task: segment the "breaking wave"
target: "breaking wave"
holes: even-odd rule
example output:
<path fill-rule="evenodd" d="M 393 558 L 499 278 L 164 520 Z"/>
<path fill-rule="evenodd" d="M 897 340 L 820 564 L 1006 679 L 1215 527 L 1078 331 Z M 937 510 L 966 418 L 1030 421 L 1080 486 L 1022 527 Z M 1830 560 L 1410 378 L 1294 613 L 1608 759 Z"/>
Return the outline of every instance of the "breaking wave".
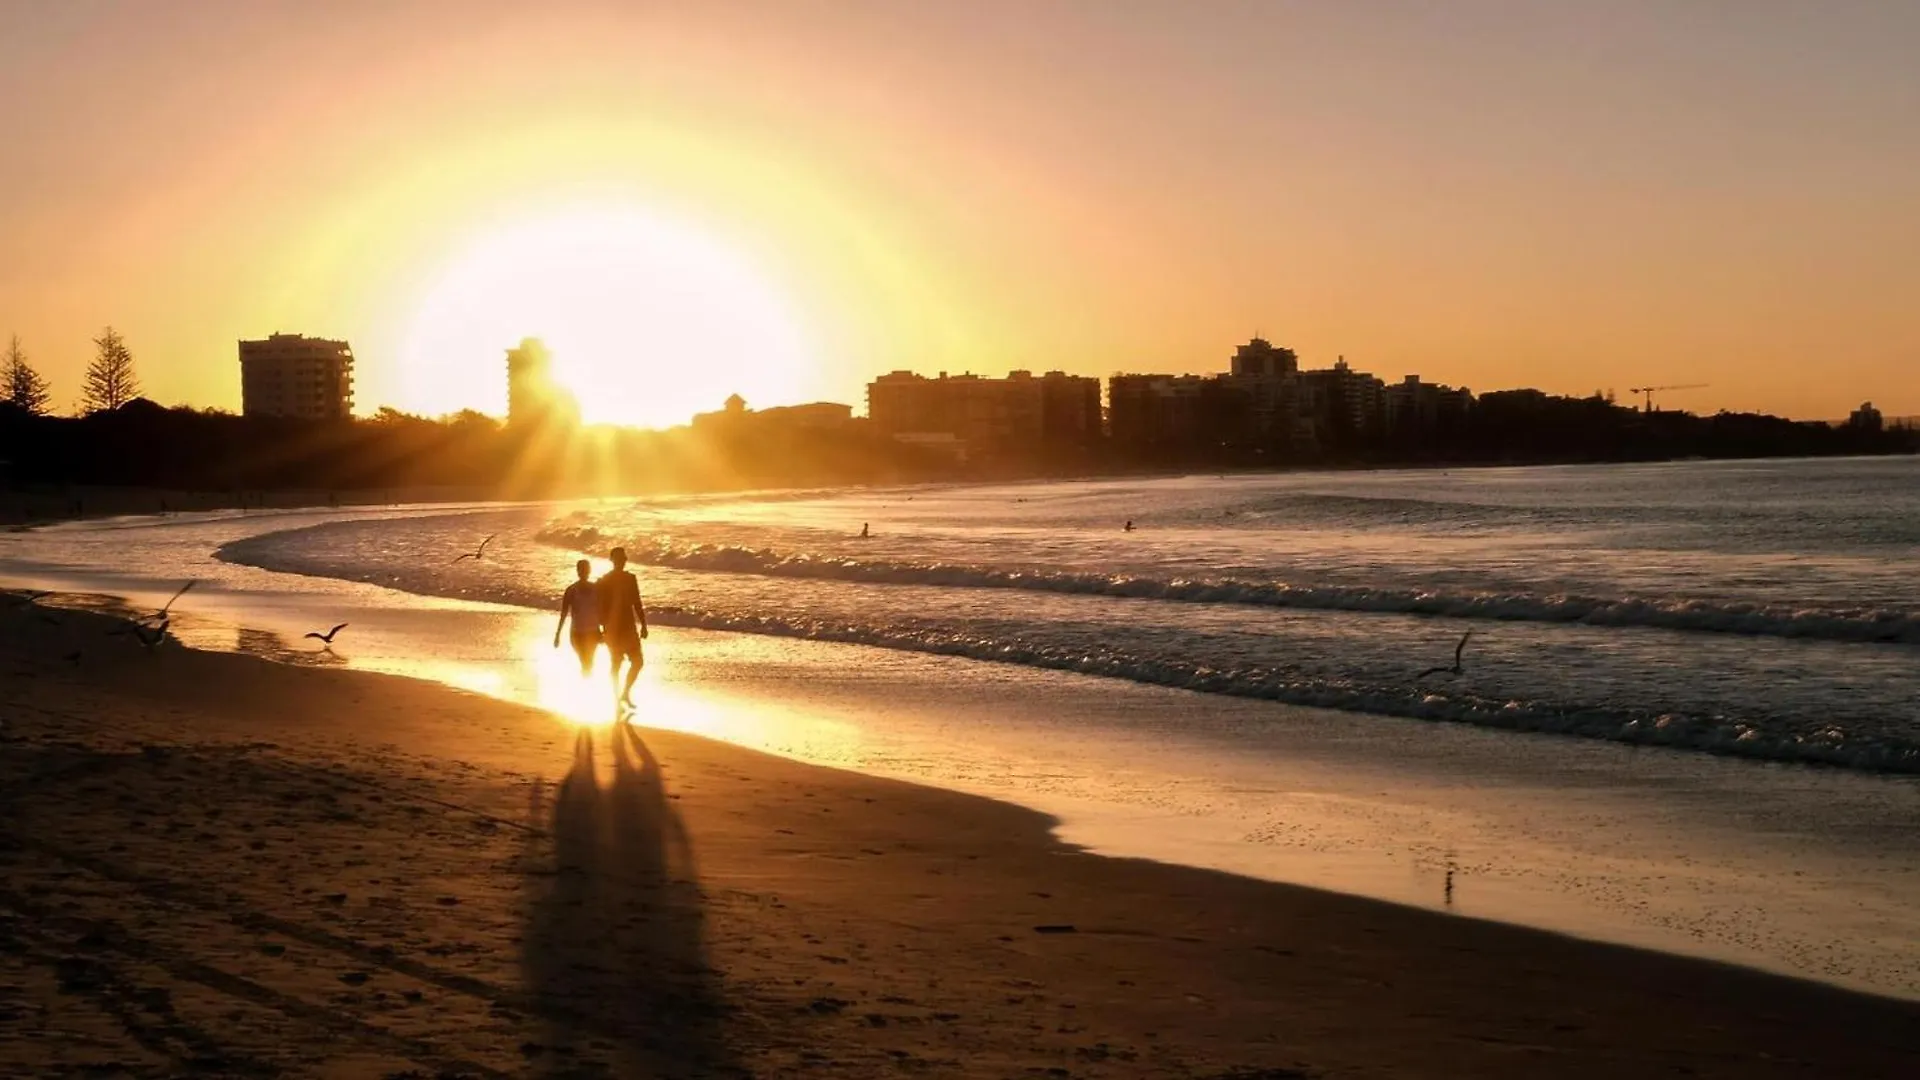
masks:
<path fill-rule="evenodd" d="M 1192 659 L 1154 655 L 1113 643 L 1063 643 L 1025 632 L 982 632 L 959 619 L 903 618 L 880 624 L 858 619 L 748 614 L 694 604 L 649 603 L 649 620 L 661 625 L 861 645 L 1070 672 L 1192 691 L 1420 720 L 1461 723 L 1506 730 L 1563 734 L 1639 745 L 1671 747 L 1769 761 L 1821 764 L 1878 772 L 1920 774 L 1920 743 L 1897 736 L 1876 737 L 1837 723 L 1796 723 L 1784 717 L 1751 717 L 1614 707 L 1536 700 L 1493 699 L 1464 692 L 1437 692 L 1258 663 L 1209 665 Z M 553 602 L 548 589 L 501 580 L 454 576 L 449 569 L 418 565 L 374 565 L 288 549 L 289 532 L 236 541 L 220 549 L 217 558 L 278 571 L 367 582 L 413 592 L 545 609 Z M 730 562 L 743 556 L 690 550 L 679 555 L 694 558 L 696 570 L 708 559 Z M 298 532 L 312 534 L 339 526 L 320 526 Z M 953 584 L 921 577 L 915 584 Z"/>
<path fill-rule="evenodd" d="M 1485 592 L 1457 592 L 1214 578 L 1160 578 L 1040 569 L 1007 569 L 966 564 L 854 559 L 739 546 L 625 540 L 631 558 L 640 563 L 677 570 L 858 583 L 1017 590 L 1182 602 L 1526 622 L 1563 623 L 1867 643 L 1920 643 L 1920 612 L 1864 609 L 1808 609 L 1756 604 Z M 548 526 L 536 538 L 571 551 L 592 552 L 621 541 L 592 526 Z"/>
<path fill-rule="evenodd" d="M 1288 704 L 1531 732 L 1543 732 L 1776 761 L 1825 764 L 1872 771 L 1920 774 L 1920 746 L 1899 741 L 1861 738 L 1836 725 L 1810 733 L 1776 732 L 1730 717 L 1632 711 L 1416 692 L 1321 678 L 1304 678 L 1277 667 L 1252 666 L 1215 668 L 1186 661 L 1139 655 L 1109 647 L 1092 650 L 932 629 L 884 628 L 800 619 L 738 615 L 683 607 L 662 610 L 657 620 L 670 625 L 884 647 L 1087 674 L 1191 691 L 1270 700 Z"/>

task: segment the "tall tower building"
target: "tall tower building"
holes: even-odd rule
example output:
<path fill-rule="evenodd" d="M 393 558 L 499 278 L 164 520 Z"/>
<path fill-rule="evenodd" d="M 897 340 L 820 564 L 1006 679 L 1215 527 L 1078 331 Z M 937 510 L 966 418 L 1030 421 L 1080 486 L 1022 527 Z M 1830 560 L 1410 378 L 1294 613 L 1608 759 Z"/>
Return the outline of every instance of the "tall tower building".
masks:
<path fill-rule="evenodd" d="M 242 387 L 242 411 L 245 416 L 287 417 L 311 420 L 343 420 L 352 416 L 353 355 L 348 341 L 308 338 L 298 334 L 273 333 L 268 339 L 238 342 Z"/>
<path fill-rule="evenodd" d="M 538 338 L 528 338 L 506 353 L 508 404 L 508 425 L 527 426 L 556 422 L 573 423 L 578 421 L 578 405 L 573 397 L 552 380 L 551 353 Z"/>

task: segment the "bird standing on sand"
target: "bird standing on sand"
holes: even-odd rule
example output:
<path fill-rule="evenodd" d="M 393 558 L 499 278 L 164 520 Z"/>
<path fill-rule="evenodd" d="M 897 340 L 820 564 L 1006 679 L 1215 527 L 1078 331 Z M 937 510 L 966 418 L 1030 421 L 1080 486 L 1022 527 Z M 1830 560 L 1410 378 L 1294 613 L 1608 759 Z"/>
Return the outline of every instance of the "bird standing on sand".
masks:
<path fill-rule="evenodd" d="M 1416 676 L 1416 681 L 1423 679 L 1431 675 L 1445 673 L 1457 676 L 1463 673 L 1462 666 L 1462 654 L 1465 647 L 1472 634 L 1470 629 L 1462 637 L 1456 647 L 1454 654 L 1454 660 L 1451 666 L 1438 666 L 1427 669 Z"/>
<path fill-rule="evenodd" d="M 322 641 L 324 648 L 330 650 L 334 637 L 350 624 L 342 623 L 334 626 L 324 634 L 319 632 L 308 632 L 303 637 Z"/>
<path fill-rule="evenodd" d="M 483 558 L 485 548 L 494 539 L 497 534 L 489 534 L 474 551 L 462 554 L 454 559 L 454 563 L 469 559 L 479 560 Z"/>

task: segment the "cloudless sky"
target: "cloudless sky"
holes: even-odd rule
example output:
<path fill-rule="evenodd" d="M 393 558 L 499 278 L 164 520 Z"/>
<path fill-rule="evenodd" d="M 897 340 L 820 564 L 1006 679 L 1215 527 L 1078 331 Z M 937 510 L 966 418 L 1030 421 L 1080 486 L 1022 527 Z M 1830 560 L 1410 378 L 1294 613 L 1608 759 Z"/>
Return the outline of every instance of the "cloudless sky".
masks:
<path fill-rule="evenodd" d="M 1524 384 L 1572 394 L 1651 383 L 1711 383 L 1667 403 L 1831 418 L 1870 398 L 1890 414 L 1920 414 L 1920 3 L 1859 0 L 1510 0 L 1143 3 L 1123 0 L 778 0 L 764 4 L 355 0 L 0 0 L 0 335 L 14 333 L 69 402 L 100 326 L 112 322 L 134 349 L 148 394 L 163 402 L 238 406 L 234 340 L 284 330 L 351 338 L 359 358 L 359 407 L 499 407 L 500 353 L 454 359 L 474 375 L 427 386 L 397 370 L 420 299 L 462 247 L 558 205 L 646 206 L 744 253 L 800 315 L 819 360 L 780 392 L 858 402 L 865 379 L 887 369 L 1211 371 L 1256 331 L 1323 367 L 1337 356 L 1391 380 L 1407 372 L 1481 391 Z M 643 324 L 632 326 L 633 363 L 670 365 Z"/>

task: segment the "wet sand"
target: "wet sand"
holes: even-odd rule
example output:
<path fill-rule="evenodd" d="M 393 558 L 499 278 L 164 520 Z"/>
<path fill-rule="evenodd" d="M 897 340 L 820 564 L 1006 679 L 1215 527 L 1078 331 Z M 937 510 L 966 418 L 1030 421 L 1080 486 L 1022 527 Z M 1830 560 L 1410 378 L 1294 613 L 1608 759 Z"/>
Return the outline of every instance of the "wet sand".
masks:
<path fill-rule="evenodd" d="M 1211 872 L 1087 854 L 1058 843 L 1045 816 L 1003 803 L 794 762 L 671 731 L 575 726 L 544 712 L 423 682 L 163 646 L 148 653 L 102 617 L 8 605 L 0 613 L 0 1075 L 586 1076 L 819 1075 L 1066 1076 L 1902 1076 L 1920 1059 L 1920 1007 L 1745 970 Z"/>

